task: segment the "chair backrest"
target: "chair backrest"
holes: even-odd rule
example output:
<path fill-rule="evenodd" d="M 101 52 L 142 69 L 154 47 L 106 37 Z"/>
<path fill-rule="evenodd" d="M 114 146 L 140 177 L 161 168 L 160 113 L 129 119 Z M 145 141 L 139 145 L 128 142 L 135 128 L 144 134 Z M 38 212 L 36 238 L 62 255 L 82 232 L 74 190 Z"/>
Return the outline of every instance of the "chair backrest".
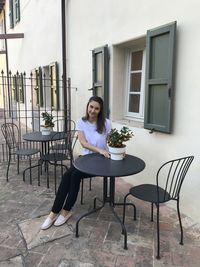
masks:
<path fill-rule="evenodd" d="M 2 125 L 1 128 L 3 135 L 6 141 L 7 146 L 8 144 L 9 149 L 13 149 L 18 148 L 19 144 L 19 129 L 17 125 L 13 123 L 6 123 Z"/>
<path fill-rule="evenodd" d="M 62 119 L 58 119 L 54 121 L 54 129 L 59 132 L 63 132 L 65 130 L 64 125 L 65 125 L 65 121 L 62 117 Z M 68 128 L 70 124 L 70 130 L 75 130 L 76 125 L 74 121 L 72 120 L 68 120 Z"/>
<path fill-rule="evenodd" d="M 73 150 L 76 143 L 78 137 L 77 132 L 76 130 L 71 130 L 66 133 L 64 132 L 58 132 L 53 135 L 51 141 L 51 153 L 55 153 L 56 154 L 61 153 L 66 155 L 68 160 L 73 159 Z"/>
<path fill-rule="evenodd" d="M 194 158 L 194 156 L 187 156 L 189 157 L 178 158 L 180 159 L 171 160 L 163 164 L 159 169 L 157 173 L 156 179 L 157 185 L 161 187 L 165 190 L 164 195 L 160 196 L 160 197 L 164 198 L 165 201 L 172 199 L 177 200 L 179 197 L 179 195 L 183 181 L 192 162 Z M 159 190 L 157 190 L 158 194 L 158 201 L 160 201 L 159 196 Z"/>

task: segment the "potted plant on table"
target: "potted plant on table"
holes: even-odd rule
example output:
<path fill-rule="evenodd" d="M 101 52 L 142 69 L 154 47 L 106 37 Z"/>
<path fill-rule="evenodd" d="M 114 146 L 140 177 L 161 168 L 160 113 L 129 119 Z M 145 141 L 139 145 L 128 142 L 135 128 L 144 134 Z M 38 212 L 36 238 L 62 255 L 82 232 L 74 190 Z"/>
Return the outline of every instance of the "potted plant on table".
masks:
<path fill-rule="evenodd" d="M 49 135 L 51 133 L 52 129 L 54 126 L 53 118 L 54 118 L 52 114 L 53 113 L 50 113 L 46 111 L 41 113 L 42 117 L 42 118 L 44 122 L 44 125 L 40 125 L 42 126 L 42 135 Z"/>
<path fill-rule="evenodd" d="M 118 130 L 115 128 L 111 129 L 110 134 L 109 134 L 107 139 L 108 147 L 111 157 L 111 159 L 116 160 L 123 160 L 126 148 L 126 145 L 123 143 L 129 140 L 133 137 L 133 132 L 127 127 L 125 126 L 120 129 L 122 130 Z"/>

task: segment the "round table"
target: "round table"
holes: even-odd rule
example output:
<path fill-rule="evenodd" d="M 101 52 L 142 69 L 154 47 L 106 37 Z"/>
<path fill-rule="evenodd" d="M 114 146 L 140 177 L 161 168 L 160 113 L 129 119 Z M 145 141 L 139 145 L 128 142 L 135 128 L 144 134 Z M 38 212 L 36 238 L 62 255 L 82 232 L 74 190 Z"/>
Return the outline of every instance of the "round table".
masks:
<path fill-rule="evenodd" d="M 130 155 L 127 154 L 123 160 L 112 160 L 103 156 L 103 155 L 95 153 L 94 153 L 80 157 L 79 158 L 75 160 L 74 165 L 77 169 L 83 172 L 96 176 L 107 176 L 112 177 L 110 176 L 118 177 L 127 176 L 139 173 L 140 172 L 145 168 L 145 164 L 143 160 L 137 157 Z"/>
<path fill-rule="evenodd" d="M 30 142 L 37 142 L 41 143 L 41 157 L 48 153 L 49 151 L 49 143 L 52 141 L 54 141 L 62 139 L 67 137 L 67 135 L 65 132 L 61 132 L 53 131 L 48 135 L 42 135 L 42 132 L 37 132 L 37 131 L 35 132 L 30 132 L 23 135 L 23 139 Z M 23 178 L 25 181 L 25 172 L 31 168 L 40 167 L 40 164 L 38 164 L 31 167 L 26 168 L 23 173 Z M 40 185 L 40 173 L 38 169 L 38 185 Z M 47 186 L 49 189 L 49 179 L 47 176 Z"/>
<path fill-rule="evenodd" d="M 53 131 L 49 134 L 51 135 L 42 135 L 42 132 L 32 132 L 24 134 L 23 137 L 24 140 L 32 142 L 38 142 L 42 143 L 42 155 L 46 154 L 48 150 L 50 140 L 51 141 L 58 140 L 58 136 L 60 138 L 62 137 L 63 139 L 66 135 L 67 134 L 63 132 L 63 138 L 61 135 L 57 135 L 55 134 L 59 132 Z"/>
<path fill-rule="evenodd" d="M 84 214 L 77 220 L 76 225 L 76 237 L 79 236 L 78 232 L 78 228 L 80 220 L 88 215 L 97 211 L 104 207 L 105 203 L 109 203 L 111 210 L 121 225 L 122 229 L 122 233 L 124 234 L 124 249 L 127 249 L 127 235 L 126 228 L 117 214 L 114 209 L 114 205 L 125 205 L 122 203 L 115 203 L 115 177 L 120 177 L 132 175 L 136 174 L 142 171 L 145 167 L 145 162 L 141 159 L 137 157 L 130 155 L 125 155 L 125 159 L 118 161 L 109 159 L 100 154 L 94 153 L 82 156 L 75 160 L 74 165 L 77 169 L 81 171 L 89 174 L 93 176 L 103 176 L 103 198 L 102 205 L 96 209 L 96 198 L 94 199 L 94 209 Z"/>

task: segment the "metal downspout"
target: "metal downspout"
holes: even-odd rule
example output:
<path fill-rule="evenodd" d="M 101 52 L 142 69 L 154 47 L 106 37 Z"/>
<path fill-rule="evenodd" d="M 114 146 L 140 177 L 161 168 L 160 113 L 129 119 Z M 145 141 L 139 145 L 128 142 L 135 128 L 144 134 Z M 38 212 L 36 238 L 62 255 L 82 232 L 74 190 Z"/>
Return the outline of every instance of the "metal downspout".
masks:
<path fill-rule="evenodd" d="M 67 96 L 67 75 L 66 58 L 66 8 L 65 1 L 67 0 L 61 0 L 61 5 L 62 23 L 62 56 L 63 74 L 63 88 L 64 106 L 64 111 L 65 127 L 65 131 L 67 131 L 67 122 L 68 118 L 67 105 L 68 101 Z"/>
<path fill-rule="evenodd" d="M 6 66 L 7 78 L 8 92 L 7 90 L 8 96 L 8 102 L 9 116 L 11 115 L 11 111 L 10 98 L 10 90 L 9 75 L 9 67 L 8 52 L 7 44 L 7 40 L 5 37 L 5 44 L 6 60 Z M 4 25 L 4 31 L 5 35 L 7 33 L 6 24 L 6 20 L 5 9 L 3 9 Z"/>

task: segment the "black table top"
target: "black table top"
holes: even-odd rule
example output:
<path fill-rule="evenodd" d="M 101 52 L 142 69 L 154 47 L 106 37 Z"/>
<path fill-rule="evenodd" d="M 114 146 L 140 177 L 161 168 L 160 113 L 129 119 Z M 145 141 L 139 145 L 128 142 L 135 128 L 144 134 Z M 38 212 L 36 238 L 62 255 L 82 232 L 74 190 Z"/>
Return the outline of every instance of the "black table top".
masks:
<path fill-rule="evenodd" d="M 96 176 L 118 177 L 127 176 L 139 173 L 140 172 L 145 168 L 145 162 L 141 159 L 131 155 L 126 155 L 124 159 L 122 160 L 116 161 L 118 160 L 112 160 L 101 155 L 96 153 L 91 154 L 82 156 L 75 160 L 74 165 L 77 169 L 88 174 Z"/>
<path fill-rule="evenodd" d="M 27 141 L 44 142 L 48 142 L 52 140 L 57 140 L 61 139 L 65 137 L 66 133 L 62 132 L 64 133 L 57 134 L 55 134 L 60 132 L 53 131 L 49 134 L 51 135 L 42 135 L 42 133 L 40 132 L 31 132 L 23 135 L 23 139 Z"/>

